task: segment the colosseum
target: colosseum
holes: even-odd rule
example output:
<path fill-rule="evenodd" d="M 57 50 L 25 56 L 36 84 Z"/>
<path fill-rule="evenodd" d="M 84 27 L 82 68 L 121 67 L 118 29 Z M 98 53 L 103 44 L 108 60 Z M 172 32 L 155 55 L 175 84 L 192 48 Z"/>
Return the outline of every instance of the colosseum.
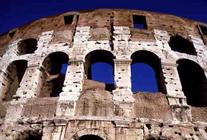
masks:
<path fill-rule="evenodd" d="M 207 24 L 175 16 L 152 12 L 133 10 L 107 9 L 98 9 L 89 11 L 75 12 L 70 12 L 37 20 L 27 25 L 12 30 L 0 36 L 0 125 L 0 140 L 202 140 L 207 139 L 207 30 Z M 152 92 L 147 90 L 134 90 L 132 84 L 132 65 L 136 63 L 143 63 L 151 67 L 155 74 L 157 90 Z M 110 65 L 113 73 L 108 75 L 114 80 L 110 83 L 95 80 L 92 71 L 92 65 L 97 63 L 105 63 Z"/>

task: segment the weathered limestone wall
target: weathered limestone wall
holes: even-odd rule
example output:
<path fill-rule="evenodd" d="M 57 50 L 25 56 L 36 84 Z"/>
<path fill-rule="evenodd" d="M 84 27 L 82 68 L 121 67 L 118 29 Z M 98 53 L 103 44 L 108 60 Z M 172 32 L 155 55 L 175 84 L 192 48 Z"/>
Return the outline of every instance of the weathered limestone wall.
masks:
<path fill-rule="evenodd" d="M 121 10 L 99 9 L 100 10 L 77 12 L 71 12 L 56 16 L 38 20 L 28 25 L 13 30 L 6 34 L 0 36 L 0 133 L 0 139 L 9 140 L 24 140 L 32 138 L 46 140 L 78 140 L 85 135 L 95 135 L 100 137 L 105 140 L 166 139 L 207 139 L 207 107 L 197 107 L 187 104 L 187 98 L 184 93 L 177 68 L 178 66 L 177 61 L 181 59 L 186 59 L 197 63 L 203 70 L 207 77 L 207 48 L 205 39 L 205 35 L 200 33 L 198 26 L 202 23 L 180 18 L 175 16 L 135 10 Z M 161 70 L 159 72 L 162 83 L 160 83 L 162 90 L 158 93 L 142 93 L 132 94 L 131 73 L 132 55 L 139 51 L 147 51 L 157 56 L 160 61 Z M 115 88 L 111 91 L 106 90 L 107 84 L 87 79 L 87 70 L 90 66 L 86 59 L 87 55 L 97 50 L 107 51 L 113 55 L 113 60 Z M 58 97 L 51 97 L 53 83 L 50 79 L 53 75 L 48 74 L 48 69 L 52 63 L 48 56 L 56 52 L 60 52 L 66 54 L 69 59 L 62 90 Z M 197 55 L 192 55 L 172 50 L 169 44 L 170 37 L 174 35 L 179 35 L 193 43 Z M 36 39 L 37 43 L 37 49 L 32 53 L 20 55 L 18 52 L 18 47 L 21 41 L 31 38 Z M 27 61 L 27 68 L 19 84 L 16 81 L 16 87 L 11 85 L 15 78 L 18 79 L 18 75 L 11 64 L 20 60 Z M 147 29 L 140 29 L 134 28 L 133 21 L 133 15 L 140 15 L 146 17 Z M 70 24 L 65 24 L 64 17 L 72 15 L 72 20 Z M 8 96 L 8 90 L 12 95 L 10 100 L 5 101 L 5 97 Z"/>

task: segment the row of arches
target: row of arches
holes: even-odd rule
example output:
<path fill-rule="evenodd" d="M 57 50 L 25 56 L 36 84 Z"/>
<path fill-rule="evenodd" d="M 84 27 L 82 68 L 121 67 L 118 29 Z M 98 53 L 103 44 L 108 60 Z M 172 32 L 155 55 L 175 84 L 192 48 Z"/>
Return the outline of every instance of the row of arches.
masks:
<path fill-rule="evenodd" d="M 62 90 L 63 85 L 65 78 L 66 71 L 68 66 L 68 63 L 69 59 L 67 54 L 60 52 L 54 52 L 56 53 L 52 53 L 46 57 L 42 64 L 41 68 L 40 66 L 40 71 L 42 71 L 42 81 L 43 85 L 40 87 L 43 88 L 39 91 L 43 92 L 40 94 L 46 96 L 49 94 L 49 96 L 54 97 L 59 96 L 59 94 Z M 20 84 L 26 71 L 28 64 L 29 63 L 25 60 L 17 60 L 11 63 L 10 63 L 6 70 L 7 75 L 5 80 L 1 83 L 3 84 L 1 91 L 3 91 L 3 93 L 1 93 L 1 98 L 6 101 L 7 101 L 11 100 L 16 93 L 17 90 L 20 86 Z M 46 92 L 48 93 L 43 93 Z"/>
<path fill-rule="evenodd" d="M 192 42 L 192 41 L 189 40 L 179 35 L 175 35 L 171 36 L 169 41 L 168 43 L 172 50 L 175 51 L 188 54 L 193 55 L 197 55 L 196 50 Z M 30 54 L 34 53 L 37 48 L 38 41 L 36 40 L 38 39 L 31 38 L 27 38 L 29 39 L 20 40 L 22 41 L 18 42 L 17 49 L 17 54 L 19 55 Z"/>
<path fill-rule="evenodd" d="M 74 137 L 73 140 L 105 140 L 105 139 L 98 135 L 91 134 L 87 134 L 79 137 Z M 22 140 L 42 140 L 42 136 L 39 134 L 40 135 L 34 134 L 30 134 L 28 135 L 24 138 L 19 138 Z M 159 135 L 157 139 L 157 137 L 149 136 L 148 136 L 147 135 L 146 140 L 161 140 L 161 138 L 159 138 Z M 163 139 L 168 139 L 166 138 L 162 138 Z"/>
<path fill-rule="evenodd" d="M 20 137 L 19 140 L 42 140 L 42 136 L 43 138 L 42 134 L 31 131 L 32 132 L 23 132 L 25 133 L 25 137 Z M 73 140 L 105 140 L 100 136 L 92 134 L 85 134 L 85 135 L 78 137 L 74 137 Z"/>
<path fill-rule="evenodd" d="M 148 51 L 142 50 L 134 53 L 131 57 L 132 61 L 131 66 L 131 83 L 133 92 L 161 92 L 166 93 L 165 88 L 165 83 L 163 73 L 162 74 L 161 62 L 158 56 L 153 53 Z M 203 69 L 196 63 L 190 60 L 185 59 L 181 59 L 177 61 L 178 66 L 177 68 L 183 89 L 184 92 L 187 97 L 188 104 L 198 106 L 207 106 L 207 81 Z M 85 58 L 85 73 L 88 79 L 102 82 L 106 84 L 106 89 L 110 91 L 115 89 L 114 74 L 114 61 L 115 57 L 111 52 L 103 50 L 97 50 L 89 53 Z M 67 69 L 71 70 L 68 64 L 69 59 L 67 54 L 60 52 L 54 52 L 47 56 L 47 58 L 42 62 L 43 67 L 42 68 L 45 72 L 45 86 L 50 87 L 50 97 L 58 96 L 62 89 Z M 5 100 L 10 100 L 15 93 L 19 85 L 27 67 L 27 60 L 18 60 L 11 63 L 7 68 L 8 77 L 5 92 Z"/>

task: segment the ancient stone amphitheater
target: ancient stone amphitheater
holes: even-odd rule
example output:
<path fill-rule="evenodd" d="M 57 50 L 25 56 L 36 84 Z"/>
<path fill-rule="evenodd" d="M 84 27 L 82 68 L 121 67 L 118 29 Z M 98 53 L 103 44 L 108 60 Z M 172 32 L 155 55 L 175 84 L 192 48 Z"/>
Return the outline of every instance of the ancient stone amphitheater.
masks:
<path fill-rule="evenodd" d="M 32 23 L 12 30 L 0 36 L 0 119 L 0 140 L 144 140 L 200 140 L 207 139 L 207 28 L 206 24 L 170 15 L 142 11 L 132 10 L 99 9 L 99 10 L 76 12 L 70 12 L 55 16 L 37 20 Z M 132 90 L 132 84 L 131 79 L 134 75 L 131 72 L 131 66 L 136 63 L 143 63 L 149 65 L 155 72 L 158 90 L 155 92 Z M 113 67 L 113 83 L 106 83 L 94 80 L 92 76 L 92 65 L 96 63 L 106 63 Z M 62 72 L 63 65 L 67 69 L 66 72 Z"/>

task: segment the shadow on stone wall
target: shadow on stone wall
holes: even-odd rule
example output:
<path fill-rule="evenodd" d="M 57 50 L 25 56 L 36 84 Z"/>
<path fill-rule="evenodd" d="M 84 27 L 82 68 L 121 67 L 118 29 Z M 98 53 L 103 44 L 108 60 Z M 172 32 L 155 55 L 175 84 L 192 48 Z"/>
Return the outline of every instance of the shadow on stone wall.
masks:
<path fill-rule="evenodd" d="M 168 102 L 165 94 L 159 93 L 136 93 L 138 94 L 134 94 L 135 102 L 134 108 L 135 114 L 136 117 L 147 118 L 161 119 L 166 120 L 172 119 L 171 113 L 170 110 L 170 105 L 169 107 Z"/>
<path fill-rule="evenodd" d="M 36 98 L 28 100 L 28 102 L 23 106 L 25 106 L 23 112 L 23 116 L 26 117 L 30 118 L 34 117 L 38 117 L 43 119 L 44 118 L 53 118 L 55 116 L 56 112 L 56 110 L 58 98 L 54 97 L 53 98 L 47 97 L 49 98 L 38 98 L 38 99 Z"/>
<path fill-rule="evenodd" d="M 191 107 L 192 117 L 193 121 L 200 121 L 207 122 L 207 107 Z"/>

